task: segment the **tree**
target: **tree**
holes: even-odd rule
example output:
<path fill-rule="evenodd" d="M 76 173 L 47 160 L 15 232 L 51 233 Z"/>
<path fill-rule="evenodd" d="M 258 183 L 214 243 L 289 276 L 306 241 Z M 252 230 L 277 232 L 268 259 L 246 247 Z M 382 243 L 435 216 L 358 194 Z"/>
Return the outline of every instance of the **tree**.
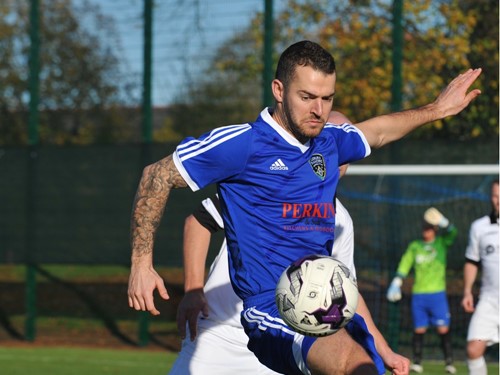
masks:
<path fill-rule="evenodd" d="M 263 49 L 260 25 L 260 14 L 245 31 L 232 37 L 215 51 L 213 59 L 206 70 L 189 86 L 186 93 L 180 96 L 172 106 L 170 111 L 174 130 L 179 134 L 190 135 L 199 135 L 208 130 L 219 126 L 239 123 L 253 119 L 261 108 L 261 78 L 263 67 L 262 55 L 255 52 Z"/>
<path fill-rule="evenodd" d="M 469 118 L 473 127 L 472 132 L 472 136 L 477 137 L 498 137 L 499 101 L 499 46 L 498 42 L 499 30 L 499 1 L 479 0 L 460 1 L 459 5 L 465 13 L 473 15 L 477 21 L 473 26 L 469 41 L 470 47 L 467 57 L 473 67 L 483 67 L 482 86 L 481 84 L 482 95 L 476 99 L 472 114 Z"/>
<path fill-rule="evenodd" d="M 491 61 L 489 69 L 485 68 L 477 87 L 485 91 L 486 86 L 498 86 L 498 6 L 486 1 L 441 0 L 437 1 L 426 0 L 417 2 L 404 1 L 403 108 L 413 107 L 424 104 L 434 99 L 440 89 L 455 76 L 470 67 L 482 66 L 482 61 Z M 337 92 L 335 105 L 355 120 L 361 120 L 390 111 L 390 104 L 392 37 L 391 1 L 374 0 L 366 1 L 361 5 L 353 1 L 339 1 L 332 5 L 327 1 L 293 1 L 282 19 L 286 21 L 286 29 L 309 30 L 308 24 L 314 24 L 312 37 L 331 50 L 338 64 Z M 410 137 L 437 138 L 473 138 L 479 136 L 498 135 L 498 90 L 487 93 L 481 97 L 470 109 L 455 117 L 438 121 L 413 133 Z M 486 3 L 490 4 L 488 28 L 483 29 L 478 26 L 483 23 Z"/>
<path fill-rule="evenodd" d="M 40 1 L 40 134 L 41 142 L 58 144 L 67 143 L 84 143 L 125 139 L 130 138 L 130 132 L 123 127 L 124 119 L 120 113 L 119 107 L 138 103 L 134 96 L 136 84 L 120 73 L 119 60 L 107 43 L 118 43 L 114 37 L 113 23 L 99 13 L 99 9 L 85 2 L 77 9 L 70 0 Z M 3 144 L 17 144 L 26 142 L 27 124 L 26 117 L 29 95 L 27 82 L 29 74 L 28 69 L 28 57 L 30 45 L 29 34 L 29 2 L 3 2 L 0 9 L 0 89 L 0 139 Z M 109 40 L 104 40 L 91 30 L 106 29 Z"/>
<path fill-rule="evenodd" d="M 470 67 L 484 66 L 484 73 L 477 85 L 484 93 L 469 109 L 458 116 L 438 121 L 413 133 L 411 137 L 468 139 L 498 135 L 498 5 L 485 0 L 442 0 L 436 1 L 426 0 L 417 2 L 404 1 L 403 104 L 405 108 L 418 106 L 433 100 L 442 88 L 456 75 Z M 333 2 L 326 0 L 290 0 L 276 19 L 275 51 L 281 51 L 291 43 L 301 39 L 314 39 L 331 50 L 336 60 L 338 77 L 337 90 L 334 106 L 357 122 L 390 111 L 392 70 L 392 37 L 391 0 L 344 0 Z M 186 97 L 194 93 L 198 100 L 204 101 L 204 106 L 196 106 L 196 115 L 208 121 L 202 125 L 209 129 L 218 112 L 224 114 L 223 124 L 228 124 L 228 117 L 242 115 L 248 105 L 238 106 L 238 93 L 244 94 L 245 104 L 248 100 L 247 92 L 251 93 L 251 98 L 261 98 L 254 89 L 261 81 L 262 64 L 250 55 L 261 57 L 263 28 L 262 15 L 258 14 L 249 27 L 220 47 L 225 53 L 217 53 L 210 67 L 204 73 L 205 83 L 193 89 Z M 221 102 L 228 104 L 223 111 L 216 110 Z M 194 102 L 183 102 L 188 107 L 194 108 Z M 245 92 L 243 85 L 254 88 Z M 183 112 L 192 113 L 184 107 Z M 251 103 L 258 108 L 258 103 Z M 247 121 L 250 117 L 240 119 Z"/>

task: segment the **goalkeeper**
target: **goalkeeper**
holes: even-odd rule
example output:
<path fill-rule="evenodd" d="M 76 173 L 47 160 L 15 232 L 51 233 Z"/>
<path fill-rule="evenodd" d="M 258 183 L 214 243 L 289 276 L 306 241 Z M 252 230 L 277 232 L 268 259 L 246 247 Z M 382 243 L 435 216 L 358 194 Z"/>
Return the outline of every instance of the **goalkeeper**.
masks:
<path fill-rule="evenodd" d="M 429 326 L 435 326 L 440 339 L 445 361 L 445 369 L 447 373 L 455 374 L 456 370 L 453 364 L 450 335 L 449 329 L 450 325 L 450 315 L 446 292 L 446 266 L 447 250 L 454 242 L 457 236 L 457 230 L 455 226 L 450 224 L 448 219 L 435 208 L 431 207 L 425 211 L 423 219 L 422 238 L 411 242 L 402 257 L 398 266 L 396 275 L 392 281 L 387 292 L 387 298 L 391 303 L 401 300 L 401 285 L 413 266 L 414 272 L 414 283 L 412 289 L 412 301 L 411 305 L 414 331 L 413 340 L 413 362 L 410 368 L 412 372 L 423 373 L 422 361 L 423 337 Z"/>

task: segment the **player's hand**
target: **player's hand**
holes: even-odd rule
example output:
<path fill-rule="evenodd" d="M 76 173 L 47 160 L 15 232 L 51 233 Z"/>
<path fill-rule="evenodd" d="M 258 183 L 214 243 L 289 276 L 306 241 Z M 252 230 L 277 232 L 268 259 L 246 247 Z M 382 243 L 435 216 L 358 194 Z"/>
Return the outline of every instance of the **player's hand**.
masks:
<path fill-rule="evenodd" d="M 461 304 L 464 309 L 465 312 L 470 313 L 474 312 L 475 309 L 474 304 L 474 299 L 472 293 L 468 292 L 470 293 L 464 293 L 464 295 Z"/>
<path fill-rule="evenodd" d="M 155 289 L 157 289 L 162 299 L 169 300 L 169 296 L 163 280 L 152 266 L 136 265 L 132 265 L 128 285 L 128 297 L 129 307 L 139 311 L 148 311 L 153 315 L 159 315 L 160 313 L 156 308 L 154 304 L 153 294 Z"/>
<path fill-rule="evenodd" d="M 179 333 L 183 340 L 186 336 L 186 324 L 188 324 L 191 342 L 195 339 L 197 334 L 197 322 L 200 311 L 204 317 L 208 317 L 208 304 L 203 289 L 199 288 L 200 289 L 194 289 L 186 292 L 178 307 L 177 314 L 177 325 Z"/>
<path fill-rule="evenodd" d="M 431 207 L 425 211 L 424 216 L 424 220 L 428 223 L 434 226 L 439 226 L 440 228 L 444 228 L 448 227 L 449 223 L 449 221 L 440 211 L 433 207 Z"/>
<path fill-rule="evenodd" d="M 392 302 L 396 302 L 400 300 L 401 300 L 402 296 L 401 289 L 402 281 L 401 277 L 396 276 L 392 281 L 388 289 L 386 298 L 387 297 L 388 301 Z"/>
<path fill-rule="evenodd" d="M 460 112 L 469 105 L 469 103 L 482 93 L 479 89 L 474 89 L 469 92 L 468 91 L 470 87 L 480 75 L 482 70 L 480 69 L 469 69 L 464 73 L 459 75 L 449 83 L 449 85 L 442 91 L 433 104 L 440 115 L 440 118 L 444 118 L 448 116 L 455 115 Z"/>
<path fill-rule="evenodd" d="M 385 366 L 390 370 L 392 374 L 397 375 L 408 375 L 410 371 L 410 360 L 402 355 L 390 351 L 390 352 L 386 354 L 383 358 Z"/>

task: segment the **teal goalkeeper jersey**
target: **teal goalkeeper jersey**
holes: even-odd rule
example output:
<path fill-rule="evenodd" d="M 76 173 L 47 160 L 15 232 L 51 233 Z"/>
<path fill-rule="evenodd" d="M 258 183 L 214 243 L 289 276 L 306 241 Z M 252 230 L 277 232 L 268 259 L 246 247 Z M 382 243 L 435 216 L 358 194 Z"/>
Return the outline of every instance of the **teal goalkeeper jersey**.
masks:
<path fill-rule="evenodd" d="M 456 239 L 458 231 L 455 226 L 450 225 L 445 234 L 436 236 L 435 241 L 427 243 L 422 240 L 416 240 L 410 243 L 402 257 L 397 270 L 397 274 L 403 277 L 407 276 L 412 268 L 414 268 L 414 282 L 412 292 L 417 294 L 424 293 L 432 293 L 441 292 L 446 290 L 446 277 L 447 251 Z"/>

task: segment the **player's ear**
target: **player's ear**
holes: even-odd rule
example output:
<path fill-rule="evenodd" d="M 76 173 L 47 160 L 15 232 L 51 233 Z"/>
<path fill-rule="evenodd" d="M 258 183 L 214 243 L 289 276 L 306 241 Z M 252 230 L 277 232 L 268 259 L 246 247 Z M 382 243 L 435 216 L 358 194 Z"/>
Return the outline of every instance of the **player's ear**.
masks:
<path fill-rule="evenodd" d="M 283 83 L 279 80 L 278 79 L 274 79 L 272 82 L 272 92 L 276 102 L 279 103 L 283 102 L 284 92 L 284 87 Z"/>

